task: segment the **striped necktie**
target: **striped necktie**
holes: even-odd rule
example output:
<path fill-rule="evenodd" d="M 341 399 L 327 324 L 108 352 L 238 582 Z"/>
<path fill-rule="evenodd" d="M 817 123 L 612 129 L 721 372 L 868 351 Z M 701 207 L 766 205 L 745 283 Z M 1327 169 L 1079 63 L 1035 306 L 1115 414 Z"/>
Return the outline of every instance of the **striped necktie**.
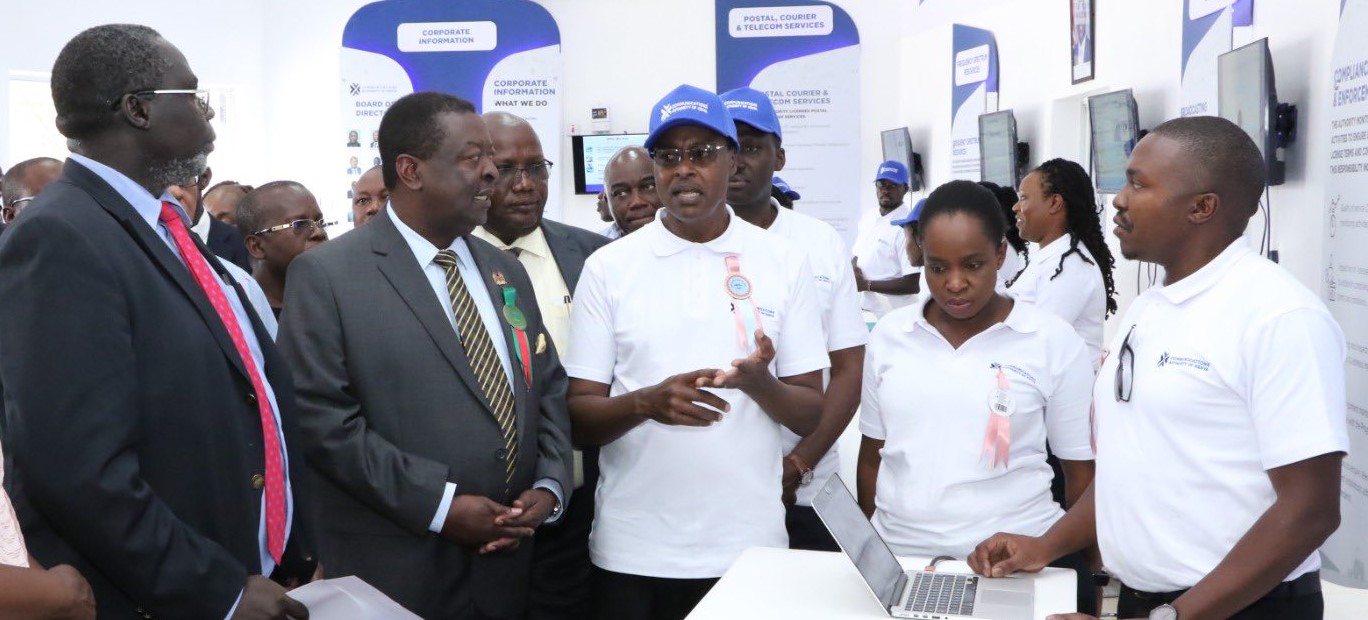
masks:
<path fill-rule="evenodd" d="M 502 432 L 507 456 L 505 460 L 506 473 L 505 492 L 510 490 L 517 457 L 517 434 L 514 416 L 514 399 L 511 387 L 489 334 L 479 315 L 478 311 L 458 269 L 458 259 L 455 252 L 450 249 L 439 251 L 433 261 L 443 268 L 446 274 L 446 282 L 462 345 L 467 355 L 471 367 L 489 403 Z"/>

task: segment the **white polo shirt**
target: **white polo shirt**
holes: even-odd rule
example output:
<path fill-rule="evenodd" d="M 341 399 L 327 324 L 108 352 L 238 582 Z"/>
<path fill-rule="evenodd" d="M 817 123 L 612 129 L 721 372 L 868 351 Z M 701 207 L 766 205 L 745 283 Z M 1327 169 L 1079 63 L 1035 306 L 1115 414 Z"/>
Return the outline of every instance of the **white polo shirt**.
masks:
<path fill-rule="evenodd" d="M 571 317 L 571 345 L 564 365 L 570 377 L 608 384 L 613 397 L 657 384 L 670 376 L 703 368 L 730 369 L 732 361 L 749 354 L 739 346 L 727 283 L 727 256 L 738 256 L 740 272 L 748 278 L 765 333 L 775 342 L 776 355 L 771 371 L 781 378 L 824 369 L 830 364 L 822 337 L 820 309 L 805 255 L 783 239 L 746 222 L 728 211 L 731 220 L 723 235 L 706 243 L 692 243 L 674 235 L 658 220 L 594 253 L 585 263 Z M 595 521 L 590 540 L 591 561 L 603 569 L 627 574 L 673 578 L 720 577 L 743 550 L 751 546 L 788 547 L 781 483 L 783 450 L 781 426 L 740 390 L 714 390 L 731 405 L 720 422 L 705 428 L 672 426 L 648 420 L 601 448 Z"/>
<path fill-rule="evenodd" d="M 851 254 L 842 238 L 829 224 L 815 218 L 781 207 L 772 198 L 772 203 L 778 211 L 775 219 L 767 230 L 788 240 L 794 246 L 807 254 L 826 337 L 826 349 L 830 352 L 864 345 L 868 342 L 869 332 L 862 314 L 850 264 Z M 799 487 L 797 494 L 797 505 L 810 506 L 820 487 L 820 482 L 839 471 L 840 465 L 837 447 L 834 443 L 830 450 L 816 463 L 807 463 L 814 471 L 814 483 Z M 790 453 L 802 438 L 783 427 L 785 454 Z"/>
<path fill-rule="evenodd" d="M 910 214 L 911 206 L 903 204 L 886 215 L 881 215 L 877 208 L 866 212 L 859 223 L 857 238 L 853 247 L 856 263 L 861 269 L 867 280 L 873 281 L 890 279 L 917 273 L 921 270 L 911 266 L 906 253 L 906 238 L 904 228 L 891 225 L 893 221 L 905 218 Z M 889 295 L 865 291 L 860 293 L 862 308 L 880 317 L 894 309 L 912 304 L 917 300 L 917 295 Z"/>
<path fill-rule="evenodd" d="M 1007 284 L 1013 281 L 1023 269 L 1027 261 L 1008 243 L 1003 265 L 998 272 L 998 279 L 997 288 L 998 292 L 1005 293 L 1008 289 Z"/>
<path fill-rule="evenodd" d="M 967 557 L 977 544 L 997 531 L 1040 536 L 1064 514 L 1051 497 L 1052 470 L 1046 462 L 1046 439 L 1061 460 L 1091 460 L 1089 413 L 1093 374 L 1083 341 L 1062 321 L 1027 304 L 1016 303 L 1007 318 L 954 349 L 924 317 L 924 308 L 935 301 L 927 297 L 922 303 L 894 311 L 876 325 L 866 350 L 860 430 L 866 436 L 884 441 L 876 488 L 874 525 L 898 555 Z M 992 454 L 982 455 L 990 418 L 989 401 L 1001 368 L 1016 408 L 1010 416 L 1011 445 L 1006 466 L 994 466 Z"/>
<path fill-rule="evenodd" d="M 1022 273 L 1009 289 L 1009 293 L 1016 298 L 1056 315 L 1071 325 L 1087 344 L 1091 362 L 1096 366 L 1102 358 L 1103 327 L 1106 313 L 1106 292 L 1104 280 L 1093 256 L 1082 242 L 1078 244 L 1077 251 L 1064 259 L 1061 267 L 1060 257 L 1070 250 L 1071 235 L 1066 234 L 1037 250 Z"/>
<path fill-rule="evenodd" d="M 1345 343 L 1342 332 L 1320 300 L 1284 270 L 1250 251 L 1240 238 L 1203 268 L 1174 284 L 1149 289 L 1132 303 L 1112 340 L 1095 388 L 1098 457 L 1095 493 L 1098 538 L 1105 567 L 1127 585 L 1141 591 L 1164 592 L 1190 588 L 1214 569 L 1276 499 L 1266 471 L 1327 453 L 1346 452 Z M 1129 402 L 1119 402 L 1114 391 L 1121 348 L 1128 335 L 1135 362 Z M 1293 579 L 1321 566 L 1315 551 L 1286 578 Z"/>

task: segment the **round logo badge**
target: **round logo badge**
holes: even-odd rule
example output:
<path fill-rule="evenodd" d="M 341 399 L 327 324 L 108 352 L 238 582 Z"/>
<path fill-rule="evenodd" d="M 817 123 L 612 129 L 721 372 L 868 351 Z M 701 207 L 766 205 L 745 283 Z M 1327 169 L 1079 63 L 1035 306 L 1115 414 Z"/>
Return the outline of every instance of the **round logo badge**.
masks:
<path fill-rule="evenodd" d="M 527 325 L 525 316 L 520 309 L 513 305 L 505 305 L 502 309 L 503 316 L 512 327 L 516 329 L 525 329 Z"/>
<path fill-rule="evenodd" d="M 726 280 L 726 287 L 729 293 L 734 299 L 743 300 L 749 298 L 751 294 L 751 284 L 745 276 L 738 274 L 732 274 Z"/>
<path fill-rule="evenodd" d="M 1013 397 L 1009 391 L 999 388 L 995 388 L 990 393 L 988 399 L 988 403 L 990 410 L 993 414 L 1005 417 L 1009 417 L 1015 413 L 1015 402 Z"/>

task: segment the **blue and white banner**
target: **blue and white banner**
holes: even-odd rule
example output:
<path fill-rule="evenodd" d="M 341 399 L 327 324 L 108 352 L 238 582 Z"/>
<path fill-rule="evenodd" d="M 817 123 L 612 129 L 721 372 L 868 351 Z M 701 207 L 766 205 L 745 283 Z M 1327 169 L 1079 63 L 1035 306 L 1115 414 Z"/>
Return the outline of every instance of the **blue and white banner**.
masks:
<path fill-rule="evenodd" d="M 1326 184 L 1325 208 L 1327 213 L 1324 243 L 1326 261 L 1324 299 L 1343 330 L 1348 344 L 1345 370 L 1351 450 L 1343 464 L 1341 488 L 1341 526 L 1322 549 L 1324 578 L 1337 584 L 1368 589 L 1368 449 L 1368 37 L 1368 0 L 1348 0 L 1342 11 L 1332 59 L 1329 107 L 1325 119 L 1330 138 L 1323 143 L 1329 150 L 1329 174 Z"/>
<path fill-rule="evenodd" d="M 363 6 L 349 19 L 342 37 L 340 83 L 342 98 L 340 138 L 345 135 L 348 143 L 339 155 L 339 173 L 347 163 L 346 188 L 363 172 L 379 161 L 377 137 L 381 117 L 392 102 L 408 93 L 431 90 L 449 93 L 473 102 L 479 112 L 506 111 L 527 119 L 536 132 L 549 159 L 561 154 L 562 70 L 559 28 L 545 8 L 528 0 L 387 0 Z M 560 213 L 560 175 L 551 175 L 546 216 L 556 218 Z M 340 196 L 328 195 L 321 200 L 330 220 L 341 214 L 334 209 Z M 350 200 L 346 202 L 346 214 L 350 214 Z"/>
<path fill-rule="evenodd" d="M 1232 49 L 1232 31 L 1238 6 L 1243 20 L 1252 20 L 1252 0 L 1184 0 L 1182 36 L 1181 80 L 1178 116 L 1216 115 L 1218 110 L 1218 57 Z"/>
<path fill-rule="evenodd" d="M 982 113 L 998 111 L 998 63 L 996 42 L 993 33 L 986 30 L 954 23 L 952 42 L 952 113 L 951 178 L 978 181 L 980 177 L 978 118 Z"/>
<path fill-rule="evenodd" d="M 873 182 L 873 174 L 860 169 L 861 154 L 860 125 L 859 35 L 853 20 L 841 9 L 828 2 L 805 0 L 716 0 L 716 68 L 718 93 L 747 85 L 769 95 L 782 124 L 787 162 L 781 176 L 803 196 L 794 208 L 831 224 L 849 243 L 853 243 L 860 214 L 860 182 Z"/>

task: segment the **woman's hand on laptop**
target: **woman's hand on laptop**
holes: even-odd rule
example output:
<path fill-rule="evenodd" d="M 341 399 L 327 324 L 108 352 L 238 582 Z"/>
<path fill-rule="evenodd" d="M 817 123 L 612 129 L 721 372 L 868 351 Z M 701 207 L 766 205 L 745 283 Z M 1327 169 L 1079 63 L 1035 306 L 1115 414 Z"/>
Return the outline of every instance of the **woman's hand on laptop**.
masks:
<path fill-rule="evenodd" d="M 1053 560 L 1043 539 L 1013 534 L 998 533 L 979 544 L 969 556 L 967 562 L 976 573 L 988 577 L 1003 577 L 1016 572 L 1038 572 Z"/>

